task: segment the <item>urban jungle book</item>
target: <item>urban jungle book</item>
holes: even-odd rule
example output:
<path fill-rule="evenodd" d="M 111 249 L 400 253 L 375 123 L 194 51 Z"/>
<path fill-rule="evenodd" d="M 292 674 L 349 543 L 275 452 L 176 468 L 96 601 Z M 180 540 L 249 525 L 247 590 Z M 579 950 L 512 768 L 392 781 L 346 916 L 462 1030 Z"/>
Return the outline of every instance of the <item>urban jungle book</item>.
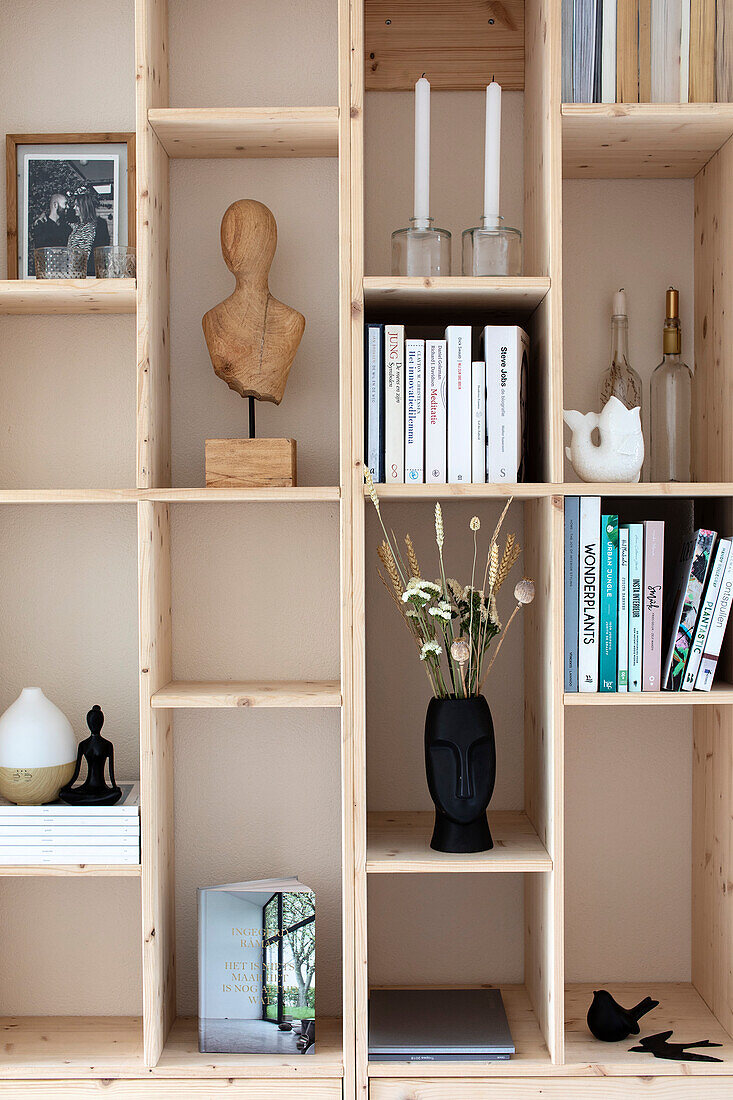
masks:
<path fill-rule="evenodd" d="M 199 1050 L 203 1053 L 271 1053 L 289 1055 L 314 1053 L 315 1041 L 315 894 L 295 878 L 234 883 L 198 889 L 199 965 Z"/>

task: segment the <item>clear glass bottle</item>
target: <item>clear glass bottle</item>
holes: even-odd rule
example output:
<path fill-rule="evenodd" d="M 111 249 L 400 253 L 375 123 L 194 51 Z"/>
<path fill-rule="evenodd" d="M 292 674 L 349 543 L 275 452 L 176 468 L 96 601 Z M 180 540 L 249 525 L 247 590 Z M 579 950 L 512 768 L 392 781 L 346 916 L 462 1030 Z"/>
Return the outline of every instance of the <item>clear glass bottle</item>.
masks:
<path fill-rule="evenodd" d="M 612 333 L 610 366 L 602 375 L 600 386 L 600 408 L 603 408 L 611 396 L 615 396 L 629 409 L 642 406 L 642 381 L 637 372 L 629 365 L 628 354 L 628 320 L 625 289 L 621 288 L 614 296 L 611 324 Z"/>
<path fill-rule="evenodd" d="M 679 316 L 679 292 L 670 286 L 666 295 L 666 317 L 663 333 L 663 359 L 652 374 L 651 385 L 651 480 L 655 482 L 686 482 L 691 480 L 690 454 L 691 450 L 691 411 L 692 371 L 681 357 L 681 332 Z"/>

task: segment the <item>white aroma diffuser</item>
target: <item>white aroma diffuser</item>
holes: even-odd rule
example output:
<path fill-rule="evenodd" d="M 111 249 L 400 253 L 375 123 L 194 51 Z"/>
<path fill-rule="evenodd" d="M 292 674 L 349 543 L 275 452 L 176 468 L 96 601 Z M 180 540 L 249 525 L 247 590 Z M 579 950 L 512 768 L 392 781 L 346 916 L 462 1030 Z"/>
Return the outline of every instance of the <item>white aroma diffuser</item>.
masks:
<path fill-rule="evenodd" d="M 61 710 L 46 697 L 40 687 L 24 688 L 19 697 L 0 717 L 0 794 L 17 805 L 38 805 L 56 800 L 62 786 L 69 782 L 74 772 L 77 750 L 77 741 L 71 724 Z"/>

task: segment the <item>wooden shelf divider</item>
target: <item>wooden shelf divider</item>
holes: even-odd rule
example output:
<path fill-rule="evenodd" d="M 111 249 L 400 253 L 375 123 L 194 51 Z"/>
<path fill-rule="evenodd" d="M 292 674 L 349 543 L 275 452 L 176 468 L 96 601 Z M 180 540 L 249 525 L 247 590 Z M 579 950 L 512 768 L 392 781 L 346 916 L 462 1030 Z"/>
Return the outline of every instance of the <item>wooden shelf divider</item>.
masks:
<path fill-rule="evenodd" d="M 0 314 L 7 315 L 121 314 L 134 314 L 136 310 L 136 285 L 134 279 L 106 279 L 86 278 L 81 279 L 13 280 L 0 280 Z"/>
<path fill-rule="evenodd" d="M 149 122 L 170 158 L 271 158 L 336 157 L 338 153 L 338 107 L 196 108 L 151 108 L 148 112 Z"/>
<path fill-rule="evenodd" d="M 242 681 L 198 682 L 174 681 L 156 692 L 152 697 L 151 704 L 153 708 L 236 708 L 258 707 L 262 708 L 341 707 L 341 688 L 338 680 L 328 681 L 294 681 L 248 682 Z"/>

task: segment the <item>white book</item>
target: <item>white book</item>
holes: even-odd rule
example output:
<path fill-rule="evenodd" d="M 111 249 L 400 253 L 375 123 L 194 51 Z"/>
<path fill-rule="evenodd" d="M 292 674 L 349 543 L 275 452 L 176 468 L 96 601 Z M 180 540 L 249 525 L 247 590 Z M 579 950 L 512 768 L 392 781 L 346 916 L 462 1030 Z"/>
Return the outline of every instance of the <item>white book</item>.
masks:
<path fill-rule="evenodd" d="M 425 481 L 432 483 L 446 483 L 447 476 L 447 345 L 445 340 L 429 339 L 425 343 L 426 405 L 425 426 Z"/>
<path fill-rule="evenodd" d="M 522 472 L 525 420 L 525 408 L 529 347 L 529 337 L 519 326 L 485 326 L 483 338 L 486 367 L 487 465 L 486 480 L 493 483 L 517 483 Z"/>
<path fill-rule="evenodd" d="M 121 849 L 115 849 L 111 851 L 107 849 L 93 851 L 86 849 L 75 852 L 71 851 L 61 854 L 57 851 L 34 850 L 24 855 L 14 851 L 10 853 L 6 850 L 0 851 L 0 865 L 62 865 L 67 864 L 108 865 L 136 865 L 140 863 L 139 849 L 124 855 L 120 854 Z"/>
<path fill-rule="evenodd" d="M 424 357 L 425 344 L 423 340 L 406 340 L 406 415 L 405 438 L 405 479 L 407 483 L 422 483 L 424 479 Z"/>
<path fill-rule="evenodd" d="M 680 82 L 679 102 L 686 104 L 689 100 L 689 74 L 690 54 L 691 0 L 681 0 Z"/>
<path fill-rule="evenodd" d="M 448 371 L 448 481 L 466 483 L 471 482 L 471 327 L 454 325 L 446 328 Z"/>
<path fill-rule="evenodd" d="M 486 483 L 486 370 L 485 361 L 472 362 L 472 381 L 471 386 L 472 402 L 472 483 Z"/>
<path fill-rule="evenodd" d="M 695 684 L 695 690 L 710 691 L 712 686 L 726 628 L 733 595 L 733 551 L 728 557 L 706 642 Z"/>
<path fill-rule="evenodd" d="M 708 636 L 726 568 L 732 543 L 730 539 L 719 539 L 716 551 L 691 644 L 681 688 L 682 691 L 692 691 L 694 686 L 705 649 Z"/>
<path fill-rule="evenodd" d="M 122 825 L 99 827 L 95 826 L 86 829 L 78 824 L 71 825 L 68 822 L 62 825 L 32 824 L 19 820 L 11 824 L 0 824 L 0 844 L 15 843 L 55 843 L 76 844 L 109 842 L 109 838 L 120 838 L 114 843 L 132 843 L 140 838 L 140 824 L 127 826 Z"/>
<path fill-rule="evenodd" d="M 578 688 L 580 692 L 592 693 L 598 691 L 599 663 L 599 590 L 600 568 L 600 497 L 586 496 L 580 498 L 580 562 Z"/>
<path fill-rule="evenodd" d="M 623 693 L 628 691 L 628 653 L 629 631 L 629 533 L 628 528 L 619 527 L 618 574 L 618 615 L 617 638 L 617 691 Z"/>
<path fill-rule="evenodd" d="M 385 325 L 384 332 L 385 388 L 385 483 L 403 483 L 405 479 L 404 470 L 405 405 L 404 400 L 405 378 L 404 347 L 404 325 Z"/>
<path fill-rule="evenodd" d="M 682 0 L 651 0 L 651 100 L 656 103 L 676 103 L 680 101 L 681 80 Z"/>
<path fill-rule="evenodd" d="M 0 819 L 64 817 L 68 818 L 81 817 L 95 819 L 106 817 L 126 817 L 139 818 L 140 785 L 139 781 L 125 780 L 117 780 L 122 793 L 120 800 L 114 805 L 97 806 L 81 805 L 67 805 L 59 802 L 30 806 L 19 806 L 0 796 Z"/>
<path fill-rule="evenodd" d="M 642 523 L 624 524 L 622 529 L 627 529 L 629 537 L 629 617 L 628 640 L 628 691 L 633 692 L 642 692 L 643 640 L 643 579 L 644 537 Z"/>
<path fill-rule="evenodd" d="M 616 103 L 617 31 L 617 5 L 616 0 L 603 0 L 602 13 L 602 48 L 601 71 L 601 101 L 605 103 Z"/>

